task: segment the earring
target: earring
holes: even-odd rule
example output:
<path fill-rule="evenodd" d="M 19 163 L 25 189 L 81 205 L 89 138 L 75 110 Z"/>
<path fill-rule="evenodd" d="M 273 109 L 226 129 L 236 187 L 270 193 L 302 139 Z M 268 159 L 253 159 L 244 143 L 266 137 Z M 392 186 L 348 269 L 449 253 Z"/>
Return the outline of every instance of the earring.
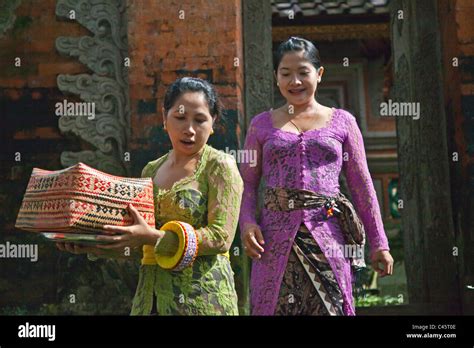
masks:
<path fill-rule="evenodd" d="M 163 128 L 166 133 L 167 131 L 166 124 L 163 124 Z"/>
<path fill-rule="evenodd" d="M 280 86 L 279 82 L 277 82 L 277 86 Z"/>
<path fill-rule="evenodd" d="M 210 136 L 211 135 L 215 134 L 214 133 L 214 129 L 211 128 Z"/>

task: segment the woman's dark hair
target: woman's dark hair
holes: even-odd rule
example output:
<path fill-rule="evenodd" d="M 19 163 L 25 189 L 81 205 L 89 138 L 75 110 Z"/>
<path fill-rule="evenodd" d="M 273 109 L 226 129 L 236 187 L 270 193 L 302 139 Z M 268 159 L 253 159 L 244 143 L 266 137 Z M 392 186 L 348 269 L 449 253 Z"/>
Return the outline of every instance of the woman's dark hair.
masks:
<path fill-rule="evenodd" d="M 319 51 L 316 47 L 311 41 L 298 37 L 290 37 L 289 39 L 281 43 L 278 47 L 275 53 L 273 62 L 275 72 L 277 71 L 280 63 L 283 57 L 286 53 L 293 52 L 297 52 L 304 51 L 304 58 L 311 62 L 312 65 L 317 69 L 321 68 L 321 63 L 319 53 Z"/>
<path fill-rule="evenodd" d="M 165 113 L 166 115 L 173 106 L 178 98 L 184 93 L 189 92 L 199 92 L 203 93 L 207 101 L 211 116 L 218 118 L 221 116 L 221 105 L 219 101 L 218 96 L 213 86 L 207 81 L 199 78 L 189 77 L 184 77 L 176 79 L 168 88 L 164 100 L 164 105 Z"/>

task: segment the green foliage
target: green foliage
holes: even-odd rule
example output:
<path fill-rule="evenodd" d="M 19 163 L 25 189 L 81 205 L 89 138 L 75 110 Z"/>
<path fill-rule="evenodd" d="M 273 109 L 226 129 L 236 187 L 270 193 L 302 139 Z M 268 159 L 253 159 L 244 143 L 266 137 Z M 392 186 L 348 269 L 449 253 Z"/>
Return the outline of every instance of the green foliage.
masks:
<path fill-rule="evenodd" d="M 0 308 L 0 315 L 13 316 L 19 316 L 32 314 L 26 306 L 6 306 L 8 307 Z"/>
<path fill-rule="evenodd" d="M 375 295 L 367 294 L 363 295 L 365 296 L 357 297 L 355 299 L 355 303 L 356 307 L 364 307 L 379 306 L 394 305 L 398 305 L 402 304 L 399 298 L 391 296 L 383 296 L 383 297 Z"/>

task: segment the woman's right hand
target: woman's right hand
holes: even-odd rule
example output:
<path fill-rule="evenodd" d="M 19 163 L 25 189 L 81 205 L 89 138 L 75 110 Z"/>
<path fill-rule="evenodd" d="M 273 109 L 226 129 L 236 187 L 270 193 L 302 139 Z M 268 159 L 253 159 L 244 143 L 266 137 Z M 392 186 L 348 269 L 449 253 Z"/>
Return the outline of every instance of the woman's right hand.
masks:
<path fill-rule="evenodd" d="M 263 247 L 264 243 L 263 235 L 259 226 L 255 224 L 245 224 L 242 236 L 245 254 L 253 259 L 260 259 L 261 255 L 264 251 Z"/>

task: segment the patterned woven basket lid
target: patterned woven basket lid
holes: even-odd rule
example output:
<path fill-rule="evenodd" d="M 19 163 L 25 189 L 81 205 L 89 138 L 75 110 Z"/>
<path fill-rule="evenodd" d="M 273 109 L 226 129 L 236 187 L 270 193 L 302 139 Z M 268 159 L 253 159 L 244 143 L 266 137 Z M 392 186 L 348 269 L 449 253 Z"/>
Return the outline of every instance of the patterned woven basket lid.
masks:
<path fill-rule="evenodd" d="M 15 227 L 26 231 L 41 232 L 101 233 L 103 224 L 124 226 L 133 224 L 133 219 L 130 215 L 127 208 L 128 204 L 132 203 L 150 226 L 155 226 L 153 191 L 152 178 L 130 178 L 115 176 L 100 171 L 81 163 L 61 170 L 51 171 L 34 168 L 30 179 L 20 208 Z"/>

